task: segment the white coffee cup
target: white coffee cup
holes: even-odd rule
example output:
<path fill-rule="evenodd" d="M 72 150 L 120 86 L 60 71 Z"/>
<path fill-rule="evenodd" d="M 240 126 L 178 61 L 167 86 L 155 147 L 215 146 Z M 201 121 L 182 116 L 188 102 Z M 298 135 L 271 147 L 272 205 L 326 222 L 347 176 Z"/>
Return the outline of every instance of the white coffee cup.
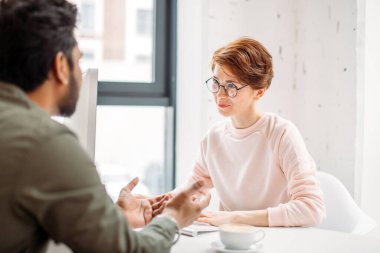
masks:
<path fill-rule="evenodd" d="M 231 223 L 227 224 L 224 224 L 219 227 L 219 233 L 221 241 L 227 249 L 238 250 L 246 250 L 250 248 L 254 244 L 262 240 L 265 236 L 264 230 L 248 225 L 242 224 L 238 224 Z"/>

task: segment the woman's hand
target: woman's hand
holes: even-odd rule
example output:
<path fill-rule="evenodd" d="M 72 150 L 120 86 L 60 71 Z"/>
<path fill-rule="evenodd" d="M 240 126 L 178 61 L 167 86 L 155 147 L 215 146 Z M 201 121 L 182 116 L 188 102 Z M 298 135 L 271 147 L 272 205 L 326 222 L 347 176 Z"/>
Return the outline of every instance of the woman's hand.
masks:
<path fill-rule="evenodd" d="M 203 211 L 197 221 L 207 223 L 211 225 L 218 226 L 219 226 L 226 223 L 233 223 L 234 221 L 234 216 L 235 216 L 234 212 L 228 211 L 210 211 L 206 210 L 204 211 Z"/>
<path fill-rule="evenodd" d="M 215 226 L 219 226 L 226 223 L 235 223 L 248 224 L 248 225 L 265 227 L 269 226 L 268 217 L 268 212 L 265 208 L 264 210 L 240 211 L 203 211 L 201 215 L 198 219 L 199 222 L 204 222 Z"/>

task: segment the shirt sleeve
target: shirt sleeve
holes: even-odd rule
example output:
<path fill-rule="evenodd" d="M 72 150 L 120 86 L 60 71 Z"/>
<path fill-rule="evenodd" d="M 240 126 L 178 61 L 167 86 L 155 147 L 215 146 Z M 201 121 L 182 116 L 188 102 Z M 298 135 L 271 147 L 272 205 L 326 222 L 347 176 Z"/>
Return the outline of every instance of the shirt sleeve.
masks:
<path fill-rule="evenodd" d="M 297 128 L 292 123 L 286 129 L 281 137 L 278 149 L 280 167 L 281 167 L 288 183 L 287 190 L 290 197 L 290 201 L 268 209 L 269 226 L 313 226 L 319 224 L 325 216 L 325 206 L 322 192 L 315 174 L 316 170 L 315 162 L 311 157 L 307 150 L 304 142 Z"/>
<path fill-rule="evenodd" d="M 107 194 L 103 185 L 102 185 L 95 166 L 81 147 L 72 133 L 66 132 L 41 140 L 28 156 L 28 165 L 24 168 L 16 185 L 15 204 L 15 210 L 20 216 L 27 217 L 41 231 L 30 231 L 34 233 L 46 234 L 55 241 L 65 243 L 75 252 L 169 252 L 176 229 L 175 224 L 169 220 L 156 219 L 141 231 L 137 232 L 129 227 L 120 211 Z"/>

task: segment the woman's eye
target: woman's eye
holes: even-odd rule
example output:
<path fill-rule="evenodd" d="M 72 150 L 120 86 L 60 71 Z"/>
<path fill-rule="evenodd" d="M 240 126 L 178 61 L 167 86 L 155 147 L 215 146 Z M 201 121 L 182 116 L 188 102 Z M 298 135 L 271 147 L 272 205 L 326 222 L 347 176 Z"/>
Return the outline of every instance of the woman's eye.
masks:
<path fill-rule="evenodd" d="M 228 88 L 236 88 L 236 86 L 232 83 L 227 83 L 226 86 Z"/>

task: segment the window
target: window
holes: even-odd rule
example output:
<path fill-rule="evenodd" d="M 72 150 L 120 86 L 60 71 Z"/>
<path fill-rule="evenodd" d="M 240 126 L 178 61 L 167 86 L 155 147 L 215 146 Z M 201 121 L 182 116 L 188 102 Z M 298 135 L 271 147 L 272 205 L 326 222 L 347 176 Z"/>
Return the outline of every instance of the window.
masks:
<path fill-rule="evenodd" d="M 161 1 L 155 0 L 105 0 L 99 1 L 75 0 L 79 7 L 79 15 L 84 17 L 79 19 L 78 44 L 84 54 L 81 64 L 82 69 L 97 68 L 99 73 L 98 99 L 95 162 L 102 179 L 111 196 L 115 198 L 122 187 L 135 176 L 140 176 L 140 185 L 135 191 L 144 194 L 158 194 L 170 190 L 174 187 L 174 158 L 175 66 L 175 26 L 176 0 Z M 93 26 L 91 34 L 87 31 Z M 91 20 L 91 16 L 97 18 Z"/>
<path fill-rule="evenodd" d="M 94 54 L 94 52 L 82 50 L 82 59 L 86 61 L 93 61 L 95 59 Z"/>
<path fill-rule="evenodd" d="M 145 36 L 143 35 L 148 36 L 152 34 L 152 11 L 150 10 L 138 9 L 137 12 L 137 33 L 140 35 Z"/>
<path fill-rule="evenodd" d="M 107 82 L 121 82 L 150 83 L 154 82 L 154 74 L 155 70 L 153 69 L 155 54 L 158 48 L 157 41 L 158 37 L 154 38 L 153 10 L 159 11 L 163 3 L 160 3 L 156 8 L 154 0 L 141 0 L 137 1 L 129 0 L 116 0 L 102 1 L 78 0 L 79 10 L 79 46 L 95 53 L 92 59 L 84 59 L 83 64 L 84 68 L 90 67 L 99 69 L 99 80 Z M 139 61 L 138 55 L 144 55 L 147 60 L 143 62 Z M 158 26 L 155 26 L 156 30 L 160 30 Z M 156 34 L 159 36 L 164 36 L 164 34 Z M 155 20 L 159 20 L 158 16 Z"/>
<path fill-rule="evenodd" d="M 95 24 L 94 21 L 94 3 L 82 3 L 82 5 L 80 7 L 81 16 L 80 17 L 81 22 L 79 23 L 81 24 L 80 29 L 83 31 L 93 31 L 94 29 Z"/>
<path fill-rule="evenodd" d="M 138 106 L 98 106 L 97 116 L 96 157 L 99 172 L 110 191 L 112 197 L 116 198 L 120 189 L 124 186 L 135 176 L 139 176 L 140 180 L 140 185 L 137 190 L 142 194 L 148 195 L 161 193 L 164 189 L 164 177 L 165 173 L 164 169 L 165 133 L 165 107 L 151 106 L 140 107 Z"/>

